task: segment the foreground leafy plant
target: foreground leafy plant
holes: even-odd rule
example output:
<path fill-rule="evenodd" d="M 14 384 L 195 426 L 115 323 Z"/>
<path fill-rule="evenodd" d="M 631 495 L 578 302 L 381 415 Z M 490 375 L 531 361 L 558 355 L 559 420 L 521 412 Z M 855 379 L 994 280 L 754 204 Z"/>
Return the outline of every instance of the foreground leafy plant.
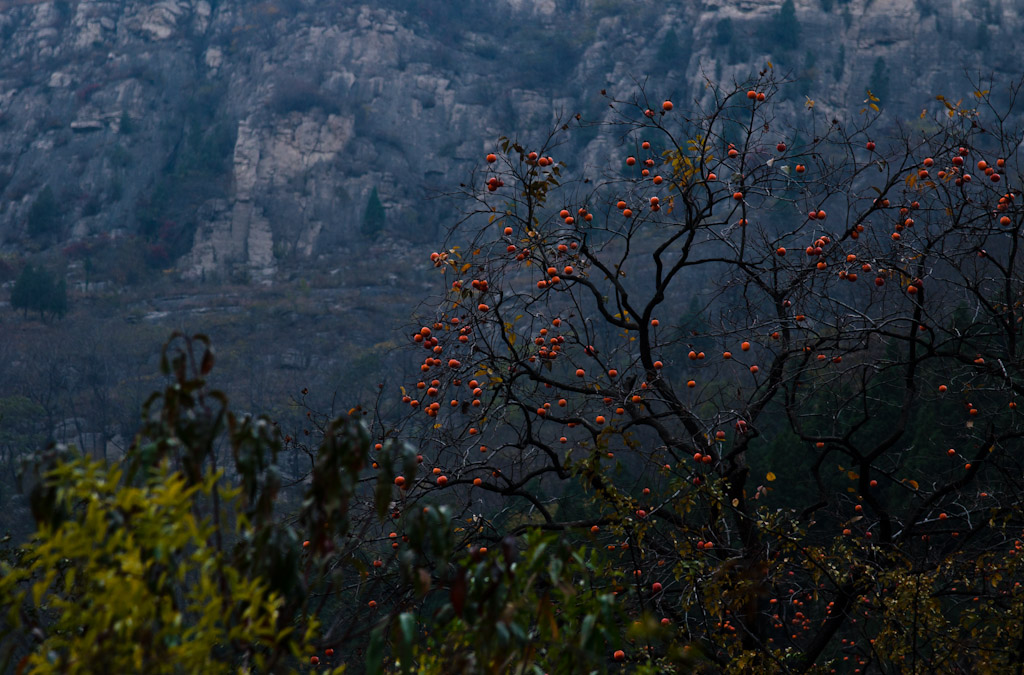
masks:
<path fill-rule="evenodd" d="M 32 673 L 165 672 L 293 672 L 301 658 L 313 653 L 320 622 L 305 609 L 308 600 L 300 588 L 297 530 L 273 519 L 273 495 L 278 484 L 271 466 L 279 442 L 266 420 L 235 419 L 221 393 L 207 390 L 204 379 L 214 363 L 206 338 L 175 335 L 165 347 L 161 367 L 172 383 L 147 402 L 144 426 L 124 464 L 98 461 L 56 448 L 47 454 L 31 499 L 39 528 L 28 543 L 15 550 L 13 560 L 4 563 L 0 595 L 5 601 L 9 631 L 19 628 L 7 657 L 20 651 L 19 671 Z M 232 482 L 215 465 L 215 446 L 227 439 L 237 461 Z M 278 544 L 292 542 L 283 552 Z"/>
<path fill-rule="evenodd" d="M 248 578 L 213 542 L 229 533 L 217 532 L 210 519 L 197 517 L 197 508 L 217 490 L 226 509 L 236 506 L 239 492 L 219 485 L 219 474 L 208 474 L 201 484 L 188 486 L 183 474 L 170 471 L 165 460 L 142 486 L 125 484 L 123 469 L 83 457 L 57 464 L 46 476 L 46 486 L 55 492 L 52 506 L 65 517 L 41 525 L 16 567 L 5 570 L 0 585 L 0 597 L 11 599 L 9 621 L 34 627 L 43 638 L 21 663 L 25 673 L 147 672 L 152 673 L 198 672 L 215 673 L 274 671 L 284 659 L 307 654 L 318 624 L 310 621 L 302 630 L 278 623 L 285 601 L 262 577 Z"/>

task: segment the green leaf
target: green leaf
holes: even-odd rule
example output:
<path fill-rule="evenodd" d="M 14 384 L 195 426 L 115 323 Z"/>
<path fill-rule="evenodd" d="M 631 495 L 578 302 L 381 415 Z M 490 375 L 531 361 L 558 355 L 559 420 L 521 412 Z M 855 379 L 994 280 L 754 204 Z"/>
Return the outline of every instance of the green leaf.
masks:
<path fill-rule="evenodd" d="M 384 639 L 384 631 L 382 626 L 378 626 L 371 634 L 366 653 L 366 671 L 367 675 L 380 675 L 383 671 Z"/>
<path fill-rule="evenodd" d="M 402 670 L 407 673 L 413 672 L 414 659 L 413 654 L 416 638 L 415 632 L 416 622 L 415 617 L 410 612 L 404 612 L 399 616 L 398 623 L 401 633 L 401 641 L 399 645 L 399 651 Z"/>
<path fill-rule="evenodd" d="M 410 612 L 404 612 L 399 617 L 399 625 L 401 629 L 403 638 L 407 644 L 412 645 L 415 641 L 415 618 Z"/>
<path fill-rule="evenodd" d="M 582 623 L 580 630 L 580 648 L 585 649 L 591 637 L 597 619 L 596 615 L 591 613 L 592 614 L 587 614 Z"/>

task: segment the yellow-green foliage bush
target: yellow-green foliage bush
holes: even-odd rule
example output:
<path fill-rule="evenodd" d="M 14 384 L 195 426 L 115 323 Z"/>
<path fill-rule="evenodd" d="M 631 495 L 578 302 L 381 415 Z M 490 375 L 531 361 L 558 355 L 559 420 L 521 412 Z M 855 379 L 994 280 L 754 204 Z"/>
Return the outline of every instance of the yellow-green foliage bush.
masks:
<path fill-rule="evenodd" d="M 262 578 L 245 575 L 228 559 L 218 542 L 234 534 L 217 528 L 212 517 L 199 515 L 216 492 L 226 520 L 238 502 L 239 490 L 225 488 L 215 473 L 207 473 L 201 483 L 189 486 L 183 473 L 171 471 L 166 460 L 140 485 L 129 484 L 121 468 L 85 457 L 57 464 L 45 477 L 47 490 L 52 491 L 52 518 L 42 523 L 30 542 L 21 549 L 17 566 L 4 565 L 0 596 L 9 601 L 8 622 L 32 628 L 38 640 L 24 659 L 24 673 L 239 673 L 277 671 L 285 664 L 310 652 L 317 625 L 313 620 L 300 627 L 279 625 L 283 600 Z"/>

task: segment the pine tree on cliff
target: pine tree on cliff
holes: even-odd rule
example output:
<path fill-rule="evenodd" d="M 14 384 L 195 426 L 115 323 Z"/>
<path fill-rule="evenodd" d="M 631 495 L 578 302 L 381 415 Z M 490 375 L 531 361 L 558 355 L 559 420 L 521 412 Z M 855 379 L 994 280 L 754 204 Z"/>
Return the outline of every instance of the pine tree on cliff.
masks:
<path fill-rule="evenodd" d="M 386 215 L 385 210 L 381 202 L 376 187 L 371 192 L 364 214 L 360 230 L 363 236 L 369 238 L 373 238 L 382 232 L 386 223 Z"/>
<path fill-rule="evenodd" d="M 51 187 L 46 185 L 39 194 L 28 213 L 28 231 L 30 236 L 36 237 L 49 235 L 54 233 L 58 230 L 60 223 L 60 211 L 55 196 Z"/>
<path fill-rule="evenodd" d="M 62 278 L 58 282 L 44 267 L 36 267 L 30 264 L 24 268 L 16 281 L 11 293 L 11 306 L 15 309 L 21 309 L 27 318 L 29 310 L 38 311 L 41 319 L 48 313 L 62 319 L 67 310 L 67 297 L 66 280 Z"/>
<path fill-rule="evenodd" d="M 800 26 L 796 16 L 795 6 L 793 0 L 785 0 L 780 7 L 778 14 L 774 18 L 770 33 L 772 40 L 772 46 L 781 50 L 790 50 L 796 48 L 799 44 Z"/>
<path fill-rule="evenodd" d="M 884 58 L 878 57 L 874 63 L 869 82 L 869 88 L 873 94 L 884 102 L 887 100 L 889 93 L 889 79 L 887 65 Z"/>

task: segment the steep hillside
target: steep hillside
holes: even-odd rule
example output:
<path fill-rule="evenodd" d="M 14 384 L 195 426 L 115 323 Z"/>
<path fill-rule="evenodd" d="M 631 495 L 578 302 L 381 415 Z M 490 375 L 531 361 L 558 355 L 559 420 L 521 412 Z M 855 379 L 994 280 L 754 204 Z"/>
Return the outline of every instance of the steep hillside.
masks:
<path fill-rule="evenodd" d="M 175 269 L 183 278 L 273 281 L 275 273 L 321 253 L 358 248 L 381 232 L 403 242 L 432 238 L 448 221 L 448 204 L 426 197 L 459 181 L 499 134 L 544 133 L 558 114 L 600 119 L 607 111 L 598 89 L 629 97 L 645 79 L 647 88 L 683 101 L 705 96 L 704 80 L 742 80 L 768 60 L 798 80 L 788 111 L 798 114 L 805 94 L 841 112 L 872 88 L 889 108 L 913 112 L 936 94 L 967 91 L 965 72 L 1008 79 L 1019 74 L 1024 3 L 1018 0 L 799 0 L 790 12 L 777 1 L 531 0 L 478 1 L 404 0 L 364 3 L 336 0 L 86 0 L 55 2 L 0 2 L 0 251 L 13 257 L 56 249 L 123 269 Z M 568 162 L 600 161 L 616 138 L 592 132 L 577 134 L 565 152 Z M 367 207 L 378 197 L 386 218 L 367 218 Z"/>

